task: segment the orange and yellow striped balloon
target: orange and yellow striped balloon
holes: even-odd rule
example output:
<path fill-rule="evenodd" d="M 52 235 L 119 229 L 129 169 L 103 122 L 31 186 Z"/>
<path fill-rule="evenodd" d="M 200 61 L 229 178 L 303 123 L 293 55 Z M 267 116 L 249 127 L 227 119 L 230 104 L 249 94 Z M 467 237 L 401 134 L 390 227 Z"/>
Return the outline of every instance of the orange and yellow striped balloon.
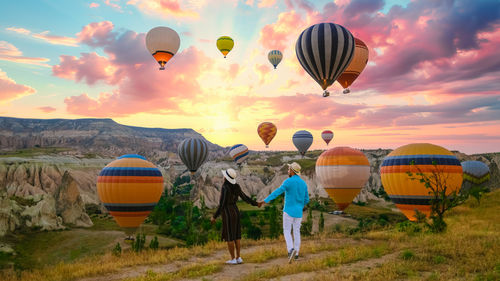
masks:
<path fill-rule="evenodd" d="M 355 40 L 355 50 L 353 59 L 345 70 L 337 79 L 340 85 L 346 90 L 354 82 L 364 69 L 368 62 L 369 54 L 368 48 L 364 42 L 358 38 L 354 38 Z M 348 90 L 343 93 L 347 93 L 350 91 Z"/>
<path fill-rule="evenodd" d="M 262 122 L 258 127 L 257 131 L 260 137 L 266 145 L 266 148 L 268 148 L 270 143 L 275 136 L 277 132 L 277 128 L 273 123 L 269 122 Z"/>
<path fill-rule="evenodd" d="M 98 177 L 97 182 L 97 189 L 99 197 L 104 206 L 114 218 L 120 227 L 131 229 L 139 227 L 144 220 L 154 208 L 160 198 L 163 191 L 163 178 L 159 169 L 153 164 L 140 155 L 128 154 L 120 157 L 103 168 Z"/>
<path fill-rule="evenodd" d="M 406 145 L 398 148 L 386 156 L 381 166 L 380 173 L 383 186 L 390 198 L 409 220 L 415 221 L 415 209 L 429 216 L 431 211 L 430 206 L 430 201 L 433 197 L 429 189 L 425 187 L 424 183 L 420 183 L 420 178 L 416 173 L 422 172 L 425 176 L 430 176 L 434 173 L 441 173 L 446 180 L 447 188 L 447 195 L 460 189 L 462 182 L 462 167 L 460 161 L 449 151 L 443 147 L 427 143 L 417 143 Z M 411 172 L 416 180 L 412 180 L 406 172 Z"/>
<path fill-rule="evenodd" d="M 359 150 L 348 147 L 335 147 L 322 153 L 316 162 L 316 174 L 321 184 L 330 197 L 333 199 L 339 209 L 343 211 L 352 201 L 356 197 L 367 181 L 370 175 L 370 165 L 366 156 Z"/>

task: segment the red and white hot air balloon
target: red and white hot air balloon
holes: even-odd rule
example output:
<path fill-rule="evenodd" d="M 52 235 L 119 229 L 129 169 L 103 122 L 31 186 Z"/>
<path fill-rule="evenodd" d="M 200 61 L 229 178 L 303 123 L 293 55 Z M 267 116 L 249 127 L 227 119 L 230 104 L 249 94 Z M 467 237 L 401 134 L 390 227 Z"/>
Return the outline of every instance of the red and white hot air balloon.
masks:
<path fill-rule="evenodd" d="M 334 134 L 331 130 L 324 130 L 321 135 L 322 139 L 326 142 L 327 146 L 329 143 L 333 138 Z"/>

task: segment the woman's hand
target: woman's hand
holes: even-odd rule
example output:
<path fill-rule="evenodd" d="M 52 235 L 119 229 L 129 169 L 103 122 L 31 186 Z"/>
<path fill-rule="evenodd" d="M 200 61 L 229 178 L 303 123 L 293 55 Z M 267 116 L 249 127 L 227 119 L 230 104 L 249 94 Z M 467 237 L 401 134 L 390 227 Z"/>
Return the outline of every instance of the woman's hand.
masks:
<path fill-rule="evenodd" d="M 215 224 L 216 220 L 216 219 L 212 217 L 211 220 L 211 224 Z"/>
<path fill-rule="evenodd" d="M 264 206 L 265 202 L 263 200 L 262 202 L 258 202 L 258 207 L 261 208 L 263 204 Z"/>

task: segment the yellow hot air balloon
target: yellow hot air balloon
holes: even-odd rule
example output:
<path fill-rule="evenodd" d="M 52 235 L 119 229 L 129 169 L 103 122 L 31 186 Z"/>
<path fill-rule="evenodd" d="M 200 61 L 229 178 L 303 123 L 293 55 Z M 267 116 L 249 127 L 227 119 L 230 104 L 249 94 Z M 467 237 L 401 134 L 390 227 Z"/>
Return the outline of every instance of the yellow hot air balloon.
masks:
<path fill-rule="evenodd" d="M 146 46 L 149 51 L 155 59 L 160 65 L 160 70 L 165 70 L 165 65 L 177 52 L 180 46 L 180 38 L 176 31 L 172 29 L 167 27 L 160 26 L 152 29 L 147 33 L 145 43 L 146 41 Z"/>
<path fill-rule="evenodd" d="M 330 197 L 333 199 L 339 209 L 343 211 L 352 201 L 356 197 L 367 181 L 370 175 L 370 165 L 366 156 L 359 150 L 348 147 L 337 147 L 328 150 L 322 153 L 316 162 L 316 174 L 321 184 Z"/>
<path fill-rule="evenodd" d="M 120 157 L 103 168 L 98 177 L 97 182 L 97 189 L 99 197 L 104 206 L 114 218 L 120 227 L 125 228 L 126 233 L 130 235 L 135 231 L 154 208 L 160 198 L 163 191 L 163 178 L 159 169 L 153 164 L 140 155 L 129 154 Z"/>
<path fill-rule="evenodd" d="M 430 206 L 430 201 L 433 197 L 429 190 L 423 183 L 419 181 L 420 177 L 416 173 L 422 172 L 425 176 L 430 176 L 434 173 L 442 173 L 444 179 L 446 177 L 447 190 L 446 195 L 459 190 L 462 183 L 462 167 L 460 161 L 449 151 L 443 147 L 427 143 L 416 143 L 403 146 L 396 149 L 386 156 L 380 168 L 381 179 L 385 190 L 391 199 L 409 220 L 415 221 L 415 209 L 429 216 L 431 211 Z M 411 172 L 416 180 L 412 180 L 406 172 Z"/>
<path fill-rule="evenodd" d="M 216 42 L 217 47 L 219 50 L 224 56 L 225 59 L 226 57 L 226 56 L 232 49 L 234 45 L 234 42 L 232 38 L 228 36 L 222 36 L 217 39 L 217 44 Z"/>
<path fill-rule="evenodd" d="M 352 84 L 357 78 L 364 69 L 368 62 L 369 54 L 368 48 L 364 42 L 357 38 L 353 38 L 355 39 L 355 50 L 353 59 L 345 70 L 339 77 L 337 80 L 341 86 L 345 89 L 342 93 L 346 94 L 350 92 L 349 88 Z"/>

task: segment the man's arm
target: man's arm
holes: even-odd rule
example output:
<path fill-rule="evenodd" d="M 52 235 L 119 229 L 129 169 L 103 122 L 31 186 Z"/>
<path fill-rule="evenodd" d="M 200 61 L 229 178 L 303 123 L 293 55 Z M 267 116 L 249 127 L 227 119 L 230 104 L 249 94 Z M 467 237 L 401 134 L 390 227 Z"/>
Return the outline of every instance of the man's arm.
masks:
<path fill-rule="evenodd" d="M 273 200 L 277 197 L 285 192 L 287 188 L 288 183 L 288 179 L 284 181 L 281 186 L 272 192 L 268 197 L 264 199 L 264 202 L 268 203 Z"/>

